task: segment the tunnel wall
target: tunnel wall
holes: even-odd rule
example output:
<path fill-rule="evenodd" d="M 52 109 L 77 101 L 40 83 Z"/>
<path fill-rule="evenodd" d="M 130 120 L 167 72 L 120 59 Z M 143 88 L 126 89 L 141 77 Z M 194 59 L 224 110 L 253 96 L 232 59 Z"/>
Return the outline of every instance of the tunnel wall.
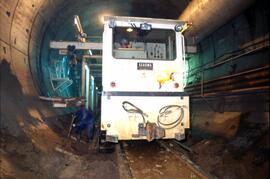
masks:
<path fill-rule="evenodd" d="M 59 10 L 68 6 L 61 1 L 30 1 L 16 0 L 10 1 L 6 0 L 2 0 L 0 4 L 0 18 L 1 22 L 0 45 L 0 49 L 1 65 L 4 61 L 8 64 L 4 67 L 10 67 L 10 75 L 11 79 L 17 79 L 18 83 L 6 80 L 4 85 L 1 85 L 1 101 L 1 116 L 4 116 L 4 120 L 15 121 L 8 116 L 11 111 L 19 108 L 24 109 L 23 113 L 29 114 L 29 108 L 34 108 L 34 115 L 41 119 L 49 116 L 56 115 L 55 110 L 51 109 L 38 100 L 37 96 L 41 94 L 46 95 L 46 91 L 51 91 L 48 82 L 48 73 L 39 73 L 48 65 L 46 61 L 48 48 L 48 41 L 56 36 L 58 27 L 61 23 L 51 21 L 52 17 L 57 17 Z M 199 53 L 195 55 L 191 55 L 189 62 L 190 70 L 200 67 L 205 64 L 218 62 L 218 57 L 231 51 L 239 50 L 239 47 L 253 40 L 260 38 L 264 39 L 267 31 L 269 33 L 269 20 L 268 22 L 269 13 L 266 8 L 265 1 L 261 0 L 253 6 L 230 22 L 222 27 L 202 41 L 199 45 Z M 265 48 L 249 55 L 244 56 L 240 59 L 235 61 L 237 65 L 234 73 L 243 71 L 263 65 L 268 64 L 269 56 Z M 191 117 L 200 116 L 198 121 L 202 121 L 210 116 L 218 114 L 209 107 L 202 99 L 201 102 L 192 102 L 193 113 Z M 225 64 L 209 70 L 204 75 L 204 80 L 211 80 L 226 75 L 231 74 L 231 63 L 225 63 Z M 200 81 L 200 75 L 190 75 L 189 81 L 191 85 Z M 240 105 L 235 109 L 237 116 L 241 116 L 243 112 L 240 107 L 242 102 L 235 102 Z M 216 98 L 210 106 L 215 106 L 217 102 L 224 103 L 224 98 Z M 1 82 L 7 75 L 1 69 Z M 257 103 L 261 103 L 258 97 L 256 102 L 250 102 L 255 108 Z M 210 114 L 203 118 L 206 109 Z M 14 101 L 7 105 L 7 101 Z M 264 105 L 269 103 L 263 101 Z M 268 111 L 265 111 L 267 117 Z M 39 53 L 43 51 L 47 53 Z M 14 89 L 15 91 L 9 89 Z"/>
<path fill-rule="evenodd" d="M 198 54 L 188 54 L 189 70 L 189 74 L 188 85 L 186 89 L 191 95 L 191 122 L 193 135 L 203 138 L 207 136 L 220 136 L 232 141 L 240 137 L 245 141 L 249 141 L 253 142 L 269 131 L 269 79 L 267 70 L 269 70 L 269 13 L 267 1 L 262 0 L 257 2 L 251 7 L 204 39 L 198 45 Z M 250 76 L 244 73 L 250 70 L 259 69 L 264 67 L 265 71 L 258 70 L 258 73 L 254 73 Z M 225 76 L 229 77 L 225 79 L 221 79 Z M 263 73 L 263 77 L 259 76 Z M 242 73 L 243 75 L 236 76 Z M 228 62 L 222 63 L 224 61 Z"/>
<path fill-rule="evenodd" d="M 269 60 L 269 55 L 267 52 L 267 48 L 262 48 L 246 55 L 241 56 L 218 66 L 211 68 L 207 68 L 220 62 L 230 59 L 231 56 L 241 55 L 240 50 L 247 52 L 259 47 L 265 46 L 266 47 L 269 42 L 269 12 L 267 8 L 267 3 L 265 0 L 261 0 L 228 23 L 224 25 L 201 41 L 198 45 L 198 54 L 190 55 L 189 66 L 189 73 L 190 71 L 188 82 L 190 84 L 198 82 L 199 78 L 195 79 L 202 74 L 197 73 L 202 69 L 200 68 L 205 68 L 203 76 L 205 81 L 217 78 L 223 76 L 230 75 L 234 69 L 234 73 L 235 73 L 251 69 L 268 64 Z M 235 69 L 231 68 L 235 64 Z"/>
<path fill-rule="evenodd" d="M 38 71 L 41 67 L 39 67 L 40 61 L 40 54 L 42 47 L 42 43 L 44 39 L 44 34 L 50 29 L 49 22 L 53 14 L 60 8 L 59 5 L 62 1 L 54 2 L 50 1 L 29 1 L 15 0 L 11 1 L 3 0 L 1 4 L 1 60 L 5 59 L 7 61 L 11 64 L 12 71 L 16 74 L 19 80 L 22 84 L 24 92 L 28 94 L 32 94 L 40 91 L 38 85 L 37 86 L 38 81 L 36 78 L 40 75 Z"/>
<path fill-rule="evenodd" d="M 50 29 L 48 22 L 52 16 L 59 8 L 62 1 L 45 1 L 41 0 L 37 1 L 13 0 L 0 0 L 0 40 L 1 78 L 1 134 L 15 136 L 13 137 L 25 136 L 39 148 L 51 146 L 53 147 L 59 138 L 48 125 L 49 121 L 56 120 L 58 114 L 63 114 L 64 110 L 57 110 L 52 108 L 51 105 L 39 100 L 38 96 L 42 94 L 38 80 L 41 66 L 40 59 L 40 52 L 42 49 L 41 45 L 44 37 L 44 33 Z"/>

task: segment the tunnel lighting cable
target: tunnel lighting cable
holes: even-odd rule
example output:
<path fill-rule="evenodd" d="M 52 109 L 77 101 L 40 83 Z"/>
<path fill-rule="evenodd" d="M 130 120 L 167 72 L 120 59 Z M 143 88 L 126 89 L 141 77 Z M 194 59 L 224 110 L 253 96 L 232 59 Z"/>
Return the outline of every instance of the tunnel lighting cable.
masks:
<path fill-rule="evenodd" d="M 157 122 L 159 126 L 165 129 L 170 129 L 174 128 L 179 124 L 180 124 L 183 119 L 184 115 L 184 106 L 174 105 L 170 105 L 162 107 L 159 111 L 159 116 L 158 114 Z M 176 110 L 180 110 L 180 114 L 178 118 L 175 118 L 177 119 L 169 123 L 161 122 L 161 118 L 164 117 L 165 117 L 169 114 L 173 113 L 174 112 L 173 109 Z"/>
<path fill-rule="evenodd" d="M 142 116 L 143 122 L 144 126 L 145 124 L 145 117 L 147 117 L 149 116 L 145 113 L 139 108 L 133 104 L 127 101 L 124 101 L 122 104 L 123 109 L 128 113 L 138 113 Z M 127 107 L 129 104 L 129 108 Z"/>

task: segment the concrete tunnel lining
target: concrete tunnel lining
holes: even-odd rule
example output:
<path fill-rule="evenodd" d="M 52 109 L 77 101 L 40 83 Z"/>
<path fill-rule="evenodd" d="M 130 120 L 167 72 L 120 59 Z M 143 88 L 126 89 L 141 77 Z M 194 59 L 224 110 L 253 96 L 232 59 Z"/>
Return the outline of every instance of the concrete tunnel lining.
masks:
<path fill-rule="evenodd" d="M 53 131 L 45 124 L 43 120 L 63 113 L 65 111 L 53 109 L 39 100 L 38 95 L 40 94 L 39 89 L 35 81 L 38 72 L 35 67 L 39 59 L 39 54 L 41 43 L 46 31 L 48 25 L 48 21 L 57 10 L 59 9 L 61 1 L 52 4 L 52 1 L 39 1 L 34 3 L 31 1 L 21 1 L 6 1 L 1 4 L 1 89 L 1 130 L 7 130 L 9 134 L 13 135 L 16 137 L 25 133 L 42 148 L 48 148 L 57 142 L 57 135 L 53 134 Z M 42 133 L 47 133 L 51 133 L 52 138 L 42 139 Z M 31 128 L 31 123 L 40 125 L 33 125 Z M 24 129 L 21 132 L 20 128 Z"/>
<path fill-rule="evenodd" d="M 7 0 L 1 0 L 0 7 L 0 34 L 1 84 L 1 133 L 6 131 L 14 137 L 26 136 L 38 149 L 43 151 L 54 150 L 59 143 L 63 139 L 59 137 L 50 125 L 50 122 L 56 119 L 58 115 L 65 114 L 65 111 L 54 109 L 38 99 L 38 95 L 45 94 L 46 90 L 52 90 L 48 84 L 44 91 L 41 90 L 43 84 L 45 87 L 48 82 L 40 80 L 42 78 L 46 79 L 49 76 L 40 77 L 40 71 L 45 63 L 46 66 L 48 61 L 42 60 L 48 58 L 41 55 L 41 51 L 49 51 L 48 46 L 44 45 L 52 38 L 59 38 L 58 40 L 67 36 L 67 33 L 72 31 L 72 27 L 69 27 L 69 31 L 65 33 L 61 34 L 61 24 L 65 19 L 65 15 L 59 16 L 59 20 L 53 18 L 58 16 L 60 11 L 70 6 L 65 0 L 51 1 L 41 0 L 37 1 L 15 0 L 11 1 Z M 216 113 L 208 114 L 209 108 L 206 106 L 204 110 L 199 111 L 194 115 L 202 117 L 207 122 L 209 118 L 216 115 Z M 262 109 L 265 116 L 256 117 L 257 112 L 249 116 L 255 116 L 255 118 L 262 118 L 269 119 L 269 112 L 264 112 L 265 105 Z M 79 7 L 74 6 L 71 10 L 65 13 L 73 16 L 72 12 Z M 199 109 L 203 104 L 203 102 L 197 103 Z M 239 112 L 244 112 L 240 108 Z M 244 104 L 248 105 L 249 101 Z M 68 21 L 64 24 L 68 25 Z M 242 116 L 237 114 L 237 117 Z"/>
<path fill-rule="evenodd" d="M 1 59 L 6 59 L 11 65 L 14 72 L 18 77 L 21 83 L 26 94 L 33 94 L 37 95 L 34 85 L 31 79 L 31 71 L 33 72 L 33 76 L 36 76 L 36 72 L 34 66 L 39 59 L 39 55 L 38 50 L 41 45 L 42 39 L 45 34 L 46 26 L 48 26 L 48 22 L 46 20 L 50 19 L 52 14 L 57 10 L 56 8 L 57 4 L 52 5 L 49 1 L 40 1 L 34 4 L 30 1 L 9 1 L 0 4 L 7 7 L 2 7 L 1 14 L 1 24 L 5 24 L 5 28 L 1 28 L 1 39 L 2 43 L 6 50 L 6 54 L 1 52 L 2 56 Z M 5 15 L 8 12 L 10 12 L 10 16 Z"/>
<path fill-rule="evenodd" d="M 230 20 L 238 15 L 244 10 L 250 6 L 255 0 L 237 0 L 233 1 L 227 0 L 216 0 L 212 1 L 206 0 L 193 0 L 185 10 L 181 14 L 179 18 L 180 20 L 187 21 L 190 25 L 189 30 L 185 33 L 185 37 L 187 40 L 186 44 L 197 44 L 211 33 Z"/>

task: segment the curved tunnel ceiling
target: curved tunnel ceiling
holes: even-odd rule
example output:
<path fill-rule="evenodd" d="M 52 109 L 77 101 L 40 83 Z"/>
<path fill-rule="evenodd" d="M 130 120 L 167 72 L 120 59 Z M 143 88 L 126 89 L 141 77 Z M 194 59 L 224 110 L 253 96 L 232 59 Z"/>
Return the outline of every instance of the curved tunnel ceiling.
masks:
<path fill-rule="evenodd" d="M 185 10 L 180 15 L 179 19 L 183 21 L 187 21 L 191 25 L 185 33 L 185 37 L 187 40 L 187 44 L 196 44 L 206 37 L 215 30 L 216 30 L 221 26 L 239 14 L 253 3 L 256 1 L 254 0 L 233 0 L 235 1 L 227 0 L 193 0 Z"/>
<path fill-rule="evenodd" d="M 82 0 L 80 1 L 68 1 L 64 2 L 65 5 L 55 14 L 55 18 L 52 18 L 51 25 L 53 28 L 57 29 L 57 38 L 75 38 L 71 36 L 74 34 L 72 25 L 73 21 L 73 15 L 79 15 L 81 20 L 82 25 L 86 33 L 90 36 L 101 36 L 103 27 L 100 20 L 103 15 L 133 16 L 142 17 L 151 17 L 162 18 L 177 19 L 179 15 L 188 4 L 188 0 L 182 1 L 181 2 L 173 0 L 162 1 L 160 0 L 150 0 L 146 1 L 138 0 L 116 0 L 112 1 L 108 0 Z"/>
<path fill-rule="evenodd" d="M 81 19 L 82 25 L 86 33 L 90 36 L 100 36 L 103 28 L 99 21 L 101 15 L 123 15 L 177 19 L 179 15 L 187 5 L 189 0 L 182 1 L 170 0 L 165 1 L 161 0 L 150 0 L 146 1 L 140 0 L 82 0 L 78 1 L 68 0 L 15 0 L 11 1 L 7 0 L 1 0 L 1 20 L 1 61 L 4 60 L 9 63 L 12 71 L 18 79 L 22 87 L 23 93 L 35 96 L 39 94 L 48 95 L 46 91 L 52 91 L 49 81 L 49 76 L 46 67 L 51 63 L 49 59 L 49 40 L 74 40 L 73 15 L 79 15 Z"/>

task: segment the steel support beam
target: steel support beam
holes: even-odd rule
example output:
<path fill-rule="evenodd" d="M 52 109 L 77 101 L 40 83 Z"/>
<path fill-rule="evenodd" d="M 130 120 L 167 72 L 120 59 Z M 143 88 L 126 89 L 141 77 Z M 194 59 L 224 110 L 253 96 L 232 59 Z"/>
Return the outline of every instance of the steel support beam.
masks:
<path fill-rule="evenodd" d="M 64 41 L 50 41 L 50 48 L 57 49 L 65 49 L 68 47 L 66 46 L 73 45 L 77 48 L 75 49 L 86 50 L 102 50 L 102 43 L 85 42 L 80 42 Z"/>
<path fill-rule="evenodd" d="M 84 58 L 97 59 L 102 59 L 102 55 L 84 55 Z"/>

